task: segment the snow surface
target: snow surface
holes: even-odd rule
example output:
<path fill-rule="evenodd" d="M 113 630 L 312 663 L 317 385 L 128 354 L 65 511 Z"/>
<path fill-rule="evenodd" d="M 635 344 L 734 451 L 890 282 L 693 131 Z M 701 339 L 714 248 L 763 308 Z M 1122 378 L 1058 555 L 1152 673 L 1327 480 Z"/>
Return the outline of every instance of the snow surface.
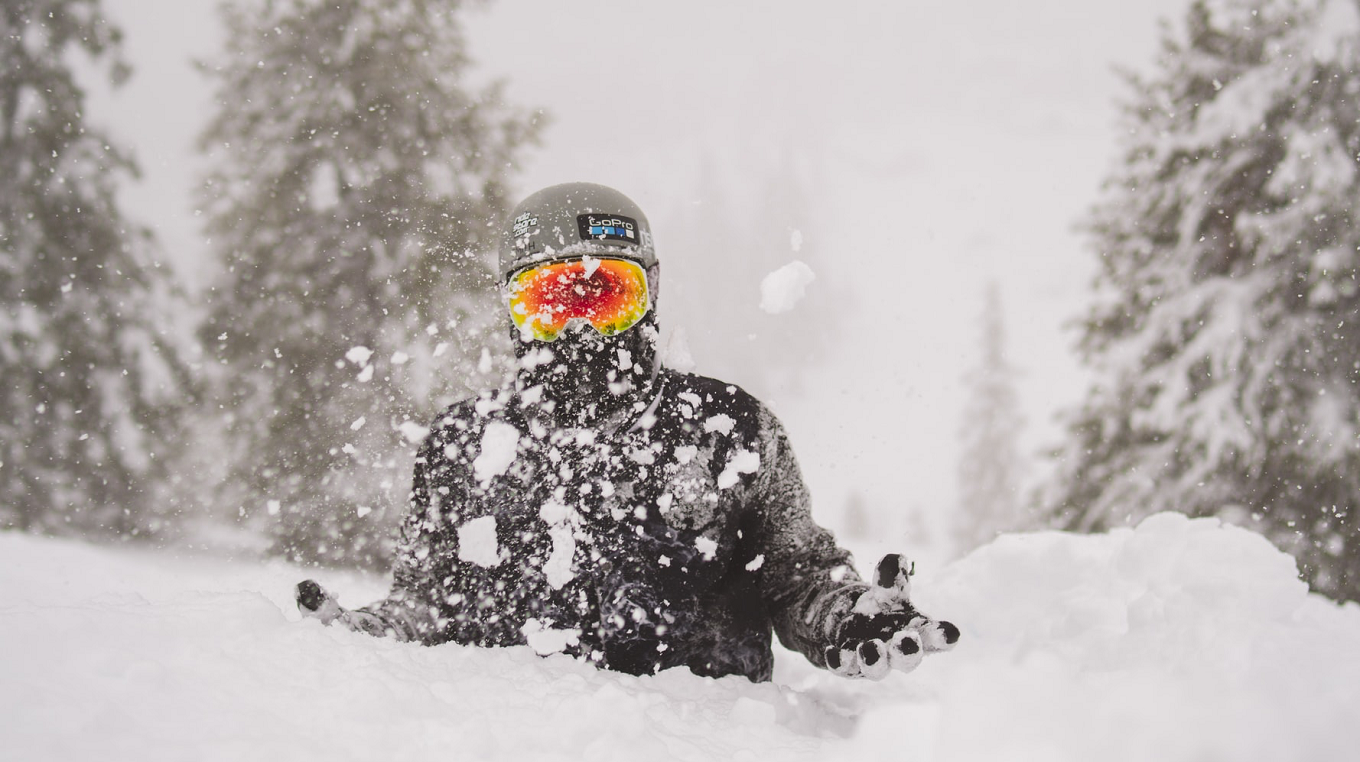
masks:
<path fill-rule="evenodd" d="M 676 670 L 643 678 L 600 672 L 561 655 L 540 658 L 529 648 L 484 650 L 452 644 L 427 649 L 301 621 L 291 599 L 293 583 L 306 576 L 320 579 L 351 607 L 383 595 L 385 580 L 255 561 L 235 562 L 0 533 L 0 699 L 5 758 L 19 760 L 371 760 L 555 760 L 1121 760 L 1340 760 L 1353 758 L 1352 725 L 1360 704 L 1360 610 L 1310 595 L 1296 579 L 1292 561 L 1256 535 L 1212 521 L 1161 513 L 1133 529 L 1092 537 L 1053 533 L 1007 535 L 943 569 L 920 569 L 912 584 L 919 606 L 959 624 L 965 636 L 954 652 L 931 656 L 914 672 L 877 683 L 841 680 L 781 650 L 773 684 L 755 685 L 737 677 L 713 681 Z M 550 649 L 571 634 L 541 630 L 535 644 Z"/>

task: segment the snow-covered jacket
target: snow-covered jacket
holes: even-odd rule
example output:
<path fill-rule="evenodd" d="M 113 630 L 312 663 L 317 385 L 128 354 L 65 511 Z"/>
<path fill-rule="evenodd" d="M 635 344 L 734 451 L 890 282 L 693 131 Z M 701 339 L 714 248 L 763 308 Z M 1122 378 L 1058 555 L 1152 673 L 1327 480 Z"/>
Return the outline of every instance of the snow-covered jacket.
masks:
<path fill-rule="evenodd" d="M 550 429 L 525 411 L 533 403 L 506 389 L 454 405 L 436 420 L 417 458 L 409 510 L 402 526 L 390 597 L 362 610 L 375 615 L 397 636 L 431 645 L 450 641 L 481 646 L 530 645 L 542 653 L 562 651 L 619 671 L 642 674 L 683 664 L 702 676 L 744 675 L 754 681 L 768 680 L 772 669 L 771 634 L 821 667 L 835 628 L 864 586 L 830 533 L 812 521 L 808 494 L 788 440 L 777 418 L 744 390 L 717 380 L 663 369 L 653 384 L 649 406 L 617 429 Z"/>

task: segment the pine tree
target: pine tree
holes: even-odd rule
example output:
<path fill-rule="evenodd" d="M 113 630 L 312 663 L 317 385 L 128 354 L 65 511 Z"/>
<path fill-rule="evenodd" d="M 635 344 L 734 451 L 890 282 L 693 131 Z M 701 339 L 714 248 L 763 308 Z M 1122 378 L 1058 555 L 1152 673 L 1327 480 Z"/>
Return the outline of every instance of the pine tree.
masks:
<path fill-rule="evenodd" d="M 958 470 L 959 500 L 954 525 L 957 550 L 966 551 L 990 541 L 999 533 L 1017 528 L 1022 523 L 1018 496 L 1020 472 L 1018 441 L 1022 423 L 1015 386 L 1016 372 L 1005 357 L 1005 322 L 999 289 L 994 282 L 987 287 L 981 324 L 982 354 L 979 365 L 964 378 L 970 397 L 961 428 L 961 452 Z"/>
<path fill-rule="evenodd" d="M 499 85 L 475 92 L 466 87 L 469 66 L 455 0 L 267 0 L 227 6 L 230 52 L 215 68 L 220 108 L 202 139 L 221 167 L 210 178 L 207 196 L 211 236 L 228 274 L 213 294 L 201 337 L 220 360 L 216 382 L 232 449 L 234 500 L 248 521 L 265 523 L 275 538 L 275 550 L 297 560 L 382 566 L 391 550 L 387 533 L 405 499 L 414 447 L 438 409 L 489 377 L 493 359 L 509 355 L 492 266 L 509 171 L 518 149 L 536 133 L 534 118 L 502 105 Z"/>
<path fill-rule="evenodd" d="M 1081 350 L 1101 378 L 1072 422 L 1048 504 L 1057 525 L 1095 531 L 1164 510 L 1242 518 L 1297 557 L 1303 575 L 1317 590 L 1339 598 L 1360 599 L 1360 439 L 1360 221 L 1354 209 L 1360 186 L 1360 19 L 1355 0 L 1223 0 L 1193 4 L 1183 36 L 1167 30 L 1159 69 L 1151 79 L 1131 78 L 1134 94 L 1123 115 L 1129 146 L 1088 222 L 1100 257 L 1099 299 L 1087 317 Z"/>
<path fill-rule="evenodd" d="M 165 527 L 173 508 L 151 494 L 164 475 L 168 440 L 174 437 L 177 407 L 188 386 L 186 370 L 166 332 L 169 322 L 163 313 L 173 292 L 168 271 L 152 261 L 150 232 L 127 221 L 116 202 L 118 183 L 137 172 L 131 158 L 85 122 L 83 91 L 72 72 L 72 60 L 79 51 L 116 85 L 129 73 L 120 56 L 120 31 L 103 17 L 98 0 L 7 0 L 0 8 L 0 304 L 0 510 L 0 526 L 52 533 L 112 536 L 147 535 Z"/>

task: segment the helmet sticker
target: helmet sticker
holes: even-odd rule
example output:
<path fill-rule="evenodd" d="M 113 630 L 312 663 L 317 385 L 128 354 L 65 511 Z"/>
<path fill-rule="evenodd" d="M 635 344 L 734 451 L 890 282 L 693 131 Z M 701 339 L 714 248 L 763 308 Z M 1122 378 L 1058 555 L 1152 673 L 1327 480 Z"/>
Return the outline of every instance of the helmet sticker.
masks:
<path fill-rule="evenodd" d="M 526 235 L 531 227 L 537 227 L 538 223 L 537 217 L 531 213 L 527 212 L 518 216 L 513 222 L 512 235 L 517 238 Z"/>
<path fill-rule="evenodd" d="M 617 240 L 635 244 L 639 243 L 639 225 L 635 219 L 621 215 L 587 214 L 577 216 L 578 223 L 581 240 Z"/>

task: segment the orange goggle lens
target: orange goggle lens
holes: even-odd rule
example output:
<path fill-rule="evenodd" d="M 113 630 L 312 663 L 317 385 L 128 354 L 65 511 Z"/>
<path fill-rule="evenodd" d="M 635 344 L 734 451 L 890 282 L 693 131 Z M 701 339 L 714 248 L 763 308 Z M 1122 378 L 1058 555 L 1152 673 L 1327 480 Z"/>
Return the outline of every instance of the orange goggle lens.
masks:
<path fill-rule="evenodd" d="M 580 260 L 555 262 L 524 270 L 511 277 L 509 285 L 509 306 L 512 319 L 521 332 L 541 341 L 554 341 L 571 320 L 584 320 L 606 337 L 627 330 L 644 317 L 648 309 L 648 295 L 645 271 L 637 264 L 627 260 L 584 258 Z"/>

